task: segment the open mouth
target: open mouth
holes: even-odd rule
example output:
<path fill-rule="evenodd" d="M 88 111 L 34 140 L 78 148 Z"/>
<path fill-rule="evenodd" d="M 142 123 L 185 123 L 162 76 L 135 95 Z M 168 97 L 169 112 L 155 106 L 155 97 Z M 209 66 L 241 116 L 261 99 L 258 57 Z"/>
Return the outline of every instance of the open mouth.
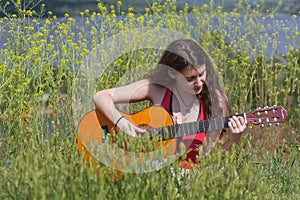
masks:
<path fill-rule="evenodd" d="M 200 93 L 201 91 L 201 87 L 194 87 L 194 89 L 193 89 L 196 94 Z"/>

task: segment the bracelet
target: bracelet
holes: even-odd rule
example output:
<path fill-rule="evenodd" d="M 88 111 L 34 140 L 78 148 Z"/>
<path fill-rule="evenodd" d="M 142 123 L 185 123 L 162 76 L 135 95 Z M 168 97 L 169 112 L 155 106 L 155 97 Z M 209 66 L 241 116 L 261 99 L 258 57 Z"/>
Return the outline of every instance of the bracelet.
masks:
<path fill-rule="evenodd" d="M 121 116 L 116 122 L 114 125 L 117 126 L 118 122 L 123 118 L 125 117 L 123 116 Z"/>

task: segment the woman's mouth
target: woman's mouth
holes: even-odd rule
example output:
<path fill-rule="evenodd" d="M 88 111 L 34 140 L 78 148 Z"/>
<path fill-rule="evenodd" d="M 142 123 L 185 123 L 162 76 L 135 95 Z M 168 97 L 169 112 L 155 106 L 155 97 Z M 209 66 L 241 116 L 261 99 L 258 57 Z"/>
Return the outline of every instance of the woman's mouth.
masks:
<path fill-rule="evenodd" d="M 193 89 L 195 93 L 195 94 L 199 94 L 201 92 L 202 88 L 200 87 L 194 87 Z"/>

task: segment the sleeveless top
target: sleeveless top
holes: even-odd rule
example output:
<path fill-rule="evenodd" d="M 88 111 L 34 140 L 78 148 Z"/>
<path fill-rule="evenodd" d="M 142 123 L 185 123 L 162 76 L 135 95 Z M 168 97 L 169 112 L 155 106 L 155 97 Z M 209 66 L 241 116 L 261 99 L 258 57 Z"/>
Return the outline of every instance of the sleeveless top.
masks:
<path fill-rule="evenodd" d="M 180 142 L 184 144 L 186 149 L 188 152 L 186 155 L 185 159 L 184 159 L 180 157 L 182 168 L 188 169 L 192 169 L 192 165 L 196 163 L 197 161 L 197 157 L 199 154 L 198 148 L 203 145 L 206 136 L 206 132 L 201 132 L 203 133 L 192 134 L 194 135 L 185 136 L 182 138 L 177 138 L 177 152 L 180 152 L 179 146 Z M 172 98 L 173 94 L 171 90 L 167 88 L 162 101 L 161 106 L 165 109 L 172 115 Z M 198 120 L 205 120 L 206 118 L 203 104 L 200 100 L 200 110 Z"/>

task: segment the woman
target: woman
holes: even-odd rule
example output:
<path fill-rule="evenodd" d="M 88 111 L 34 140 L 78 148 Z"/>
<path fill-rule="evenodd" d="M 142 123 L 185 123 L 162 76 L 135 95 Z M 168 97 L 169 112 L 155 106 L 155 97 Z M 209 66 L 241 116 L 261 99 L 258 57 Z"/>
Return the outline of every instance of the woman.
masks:
<path fill-rule="evenodd" d="M 119 129 L 134 137 L 139 133 L 144 133 L 146 130 L 137 127 L 132 123 L 124 118 L 116 108 L 114 104 L 121 103 L 128 103 L 149 100 L 154 105 L 159 105 L 163 107 L 172 115 L 174 122 L 178 124 L 217 117 L 228 116 L 230 111 L 228 100 L 224 91 L 220 85 L 218 77 L 213 65 L 208 55 L 196 41 L 189 39 L 180 39 L 171 43 L 164 52 L 155 70 L 149 76 L 142 80 L 120 87 L 103 90 L 96 93 L 94 97 L 94 101 L 96 108 L 102 110 L 110 121 L 114 122 Z M 243 117 L 238 117 L 234 116 L 229 120 L 228 129 L 230 135 L 228 141 L 224 142 L 220 139 L 221 131 L 216 134 L 212 134 L 210 138 L 218 137 L 224 149 L 228 149 L 234 142 L 238 141 L 246 127 Z M 198 149 L 208 137 L 207 133 L 200 133 L 193 135 L 184 137 L 180 139 L 189 151 L 185 159 L 195 163 L 199 154 Z"/>

